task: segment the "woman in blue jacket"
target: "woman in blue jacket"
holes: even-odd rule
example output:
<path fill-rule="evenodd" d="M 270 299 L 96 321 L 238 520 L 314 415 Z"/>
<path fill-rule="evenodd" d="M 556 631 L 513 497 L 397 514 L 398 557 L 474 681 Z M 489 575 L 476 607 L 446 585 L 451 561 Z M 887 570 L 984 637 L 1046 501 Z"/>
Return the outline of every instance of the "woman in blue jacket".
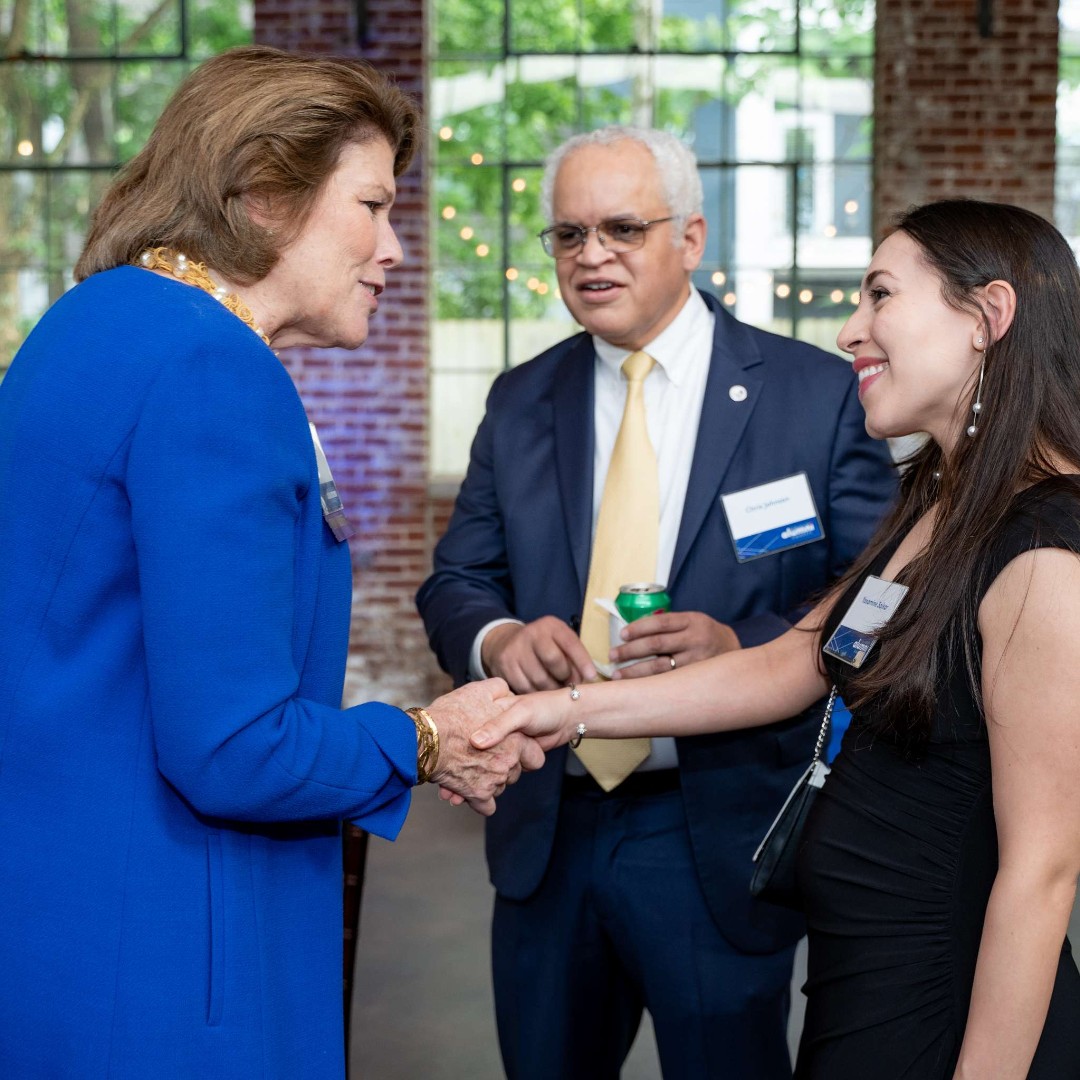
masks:
<path fill-rule="evenodd" d="M 143 152 L 123 170 L 99 207 L 76 276 L 82 281 L 47 313 L 16 358 L 0 391 L 0 1069 L 21 1080 L 44 1078 L 342 1077 L 344 1071 L 340 995 L 341 819 L 391 838 L 400 829 L 414 783 L 431 778 L 490 813 L 493 796 L 541 755 L 529 740 L 484 757 L 468 749 L 467 733 L 506 704 L 499 681 L 474 685 L 409 714 L 378 702 L 340 710 L 352 589 L 346 522 L 301 399 L 273 349 L 292 346 L 357 348 L 400 248 L 388 220 L 396 180 L 412 158 L 419 122 L 412 102 L 365 64 L 250 47 L 208 61 L 177 91 Z"/>

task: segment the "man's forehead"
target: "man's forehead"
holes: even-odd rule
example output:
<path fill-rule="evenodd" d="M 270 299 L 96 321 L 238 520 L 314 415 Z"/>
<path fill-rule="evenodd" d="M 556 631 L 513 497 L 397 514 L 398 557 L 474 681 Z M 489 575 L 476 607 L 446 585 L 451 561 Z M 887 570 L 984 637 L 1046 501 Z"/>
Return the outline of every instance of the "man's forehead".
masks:
<path fill-rule="evenodd" d="M 566 213 L 576 211 L 583 197 L 591 203 L 601 203 L 604 218 L 641 217 L 647 205 L 650 212 L 658 209 L 657 198 L 664 199 L 661 178 L 654 159 L 648 148 L 633 140 L 626 139 L 612 144 L 589 144 L 573 149 L 560 164 L 554 180 L 552 195 L 552 208 L 555 219 L 566 219 Z"/>

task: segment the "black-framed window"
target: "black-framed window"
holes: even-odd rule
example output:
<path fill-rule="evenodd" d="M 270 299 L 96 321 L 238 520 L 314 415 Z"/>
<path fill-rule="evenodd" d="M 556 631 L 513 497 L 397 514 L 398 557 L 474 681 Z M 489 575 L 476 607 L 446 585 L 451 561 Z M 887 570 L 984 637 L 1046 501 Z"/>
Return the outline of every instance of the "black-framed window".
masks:
<path fill-rule="evenodd" d="M 709 225 L 709 245 L 697 279 L 743 320 L 831 348 L 870 255 L 870 161 L 874 8 L 872 0 L 447 0 L 432 0 L 430 98 L 433 227 L 431 475 L 461 475 L 491 379 L 577 329 L 559 299 L 553 266 L 540 249 L 539 183 L 544 156 L 566 136 L 610 122 L 636 123 L 669 129 L 693 144 L 701 166 Z"/>
<path fill-rule="evenodd" d="M 72 283 L 71 269 L 80 252 L 88 217 L 116 168 L 139 150 L 177 83 L 202 59 L 251 40 L 252 10 L 250 0 L 0 0 L 0 378 L 29 328 Z"/>

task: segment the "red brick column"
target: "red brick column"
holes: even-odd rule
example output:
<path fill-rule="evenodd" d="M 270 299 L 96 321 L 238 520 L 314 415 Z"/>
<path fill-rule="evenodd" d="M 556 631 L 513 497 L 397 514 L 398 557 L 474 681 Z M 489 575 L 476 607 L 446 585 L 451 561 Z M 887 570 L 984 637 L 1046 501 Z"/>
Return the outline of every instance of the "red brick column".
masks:
<path fill-rule="evenodd" d="M 428 357 L 427 277 L 429 268 L 424 154 L 398 182 L 398 196 L 392 217 L 406 256 L 403 265 L 391 272 L 368 341 L 359 351 L 293 350 L 283 357 L 318 428 L 350 518 L 359 530 L 352 543 L 354 567 L 354 618 L 346 701 L 380 698 L 398 704 L 426 703 L 443 682 L 429 653 L 412 597 L 428 570 L 431 528 L 427 497 Z M 424 0 L 369 0 L 362 6 L 351 0 L 255 0 L 255 40 L 294 51 L 362 56 L 382 69 L 422 103 L 424 86 Z M 357 7 L 365 9 L 366 26 L 358 26 Z"/>
<path fill-rule="evenodd" d="M 874 188 L 875 234 L 879 236 L 893 214 L 909 205 L 947 197 L 964 196 L 1017 203 L 1049 217 L 1053 215 L 1056 106 L 1058 62 L 1058 4 L 1046 0 L 877 0 L 875 87 Z M 989 37 L 980 34 L 979 8 L 990 13 Z"/>

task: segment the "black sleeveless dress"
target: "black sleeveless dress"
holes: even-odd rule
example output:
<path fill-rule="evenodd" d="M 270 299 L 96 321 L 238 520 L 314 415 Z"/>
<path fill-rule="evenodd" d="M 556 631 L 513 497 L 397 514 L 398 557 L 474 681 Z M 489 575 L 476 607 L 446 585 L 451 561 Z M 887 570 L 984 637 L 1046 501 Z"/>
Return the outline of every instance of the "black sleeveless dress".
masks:
<path fill-rule="evenodd" d="M 951 1080 L 963 1037 L 986 905 L 998 864 L 987 733 L 961 661 L 944 664 L 931 736 L 924 756 L 914 761 L 886 738 L 871 735 L 857 712 L 808 821 L 797 870 L 810 934 L 806 1017 L 795 1080 Z M 1019 554 L 1040 546 L 1080 551 L 1080 477 L 1060 477 L 1037 484 L 1019 495 L 987 556 L 978 586 L 980 600 L 1005 565 Z M 1065 941 L 1049 1012 L 1029 1080 L 1080 1080 L 1080 974 Z M 858 592 L 860 580 L 839 600 L 824 630 L 826 641 Z M 851 667 L 826 655 L 827 670 L 842 692 Z M 880 574 L 892 552 L 886 552 L 870 572 Z"/>

